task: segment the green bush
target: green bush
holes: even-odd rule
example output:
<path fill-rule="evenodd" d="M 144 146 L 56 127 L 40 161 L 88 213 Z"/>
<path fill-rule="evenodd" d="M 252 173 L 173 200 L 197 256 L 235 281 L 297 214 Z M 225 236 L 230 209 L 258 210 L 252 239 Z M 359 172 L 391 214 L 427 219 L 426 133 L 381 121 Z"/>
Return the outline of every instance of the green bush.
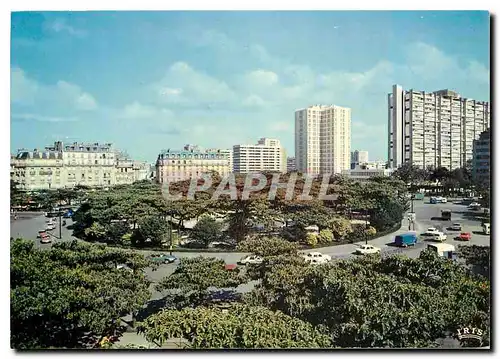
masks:
<path fill-rule="evenodd" d="M 317 239 L 319 244 L 328 244 L 333 242 L 334 240 L 333 232 L 332 231 L 328 229 L 325 229 L 320 231 Z"/>
<path fill-rule="evenodd" d="M 365 229 L 365 234 L 369 237 L 375 236 L 377 232 L 377 231 L 373 226 L 369 226 L 369 227 Z"/>
<path fill-rule="evenodd" d="M 308 233 L 306 237 L 306 243 L 312 247 L 315 247 L 318 243 L 318 235 L 312 233 Z"/>

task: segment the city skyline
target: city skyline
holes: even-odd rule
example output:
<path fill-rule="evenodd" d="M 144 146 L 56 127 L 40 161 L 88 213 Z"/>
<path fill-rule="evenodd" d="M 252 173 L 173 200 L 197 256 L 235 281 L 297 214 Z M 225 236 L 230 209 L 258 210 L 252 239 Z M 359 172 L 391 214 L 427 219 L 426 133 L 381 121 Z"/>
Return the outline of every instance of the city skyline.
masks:
<path fill-rule="evenodd" d="M 489 102 L 489 14 L 485 12 L 438 12 L 434 11 L 382 12 L 334 12 L 210 12 L 162 12 L 12 13 L 11 75 L 11 151 L 21 148 L 40 148 L 57 140 L 68 142 L 110 142 L 129 153 L 133 159 L 153 162 L 163 148 L 182 148 L 187 142 L 206 147 L 230 148 L 237 143 L 253 143 L 255 138 L 266 137 L 279 139 L 290 156 L 294 156 L 294 111 L 316 104 L 334 104 L 352 109 L 352 149 L 361 148 L 368 151 L 372 158 L 387 159 L 387 96 L 393 84 L 426 91 L 448 88 L 466 97 Z"/>

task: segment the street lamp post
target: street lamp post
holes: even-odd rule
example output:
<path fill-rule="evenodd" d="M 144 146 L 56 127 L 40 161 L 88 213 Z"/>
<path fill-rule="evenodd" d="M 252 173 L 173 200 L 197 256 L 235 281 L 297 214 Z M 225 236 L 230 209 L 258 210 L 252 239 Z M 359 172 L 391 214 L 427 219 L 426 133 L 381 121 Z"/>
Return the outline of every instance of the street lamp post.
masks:
<path fill-rule="evenodd" d="M 412 228 L 412 226 L 414 231 L 415 229 L 415 220 L 414 205 L 413 200 L 414 202 L 414 195 L 411 195 L 410 200 L 411 198 L 411 211 L 408 215 L 408 230 L 410 231 Z"/>
<path fill-rule="evenodd" d="M 59 238 L 61 241 L 62 237 L 62 212 L 59 208 Z"/>
<path fill-rule="evenodd" d="M 169 229 L 169 242 L 170 246 L 169 247 L 170 251 L 170 255 L 172 255 L 173 244 L 172 231 L 172 217 L 170 213 L 169 213 L 168 217 Z"/>

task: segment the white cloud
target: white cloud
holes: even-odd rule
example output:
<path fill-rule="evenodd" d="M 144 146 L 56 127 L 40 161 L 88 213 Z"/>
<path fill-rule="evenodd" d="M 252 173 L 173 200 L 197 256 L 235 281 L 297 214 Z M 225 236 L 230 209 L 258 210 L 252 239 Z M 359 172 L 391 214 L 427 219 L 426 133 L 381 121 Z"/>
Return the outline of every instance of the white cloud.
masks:
<path fill-rule="evenodd" d="M 260 96 L 254 95 L 250 95 L 243 100 L 243 105 L 247 107 L 261 107 L 265 105 L 266 103 Z"/>
<path fill-rule="evenodd" d="M 405 70 L 405 67 L 414 74 L 428 81 L 439 81 L 442 86 L 451 87 L 450 84 L 457 83 L 464 87 L 474 83 L 480 85 L 489 84 L 490 78 L 490 72 L 486 66 L 474 60 L 468 61 L 465 65 L 461 65 L 457 57 L 452 56 L 445 53 L 436 47 L 422 42 L 418 42 L 412 44 L 407 47 L 408 62 L 402 66 L 401 70 Z M 456 89 L 459 93 L 461 89 Z"/>
<path fill-rule="evenodd" d="M 182 89 L 174 88 L 166 88 L 168 87 L 159 90 L 162 95 L 169 96 L 176 96 L 181 95 L 183 91 Z"/>
<path fill-rule="evenodd" d="M 490 82 L 490 71 L 482 64 L 476 61 L 470 61 L 467 68 L 467 77 L 473 79 L 482 84 L 489 84 Z"/>
<path fill-rule="evenodd" d="M 153 90 L 156 94 L 156 98 L 163 103 L 174 103 L 186 105 L 199 105 L 208 104 L 227 103 L 236 99 L 236 95 L 226 82 L 219 80 L 204 73 L 195 70 L 188 64 L 184 62 L 177 62 L 171 66 L 164 77 L 158 82 L 152 85 Z"/>
<path fill-rule="evenodd" d="M 53 85 L 49 85 L 43 84 L 31 78 L 20 68 L 15 67 L 11 69 L 11 103 L 13 113 L 28 113 L 37 115 L 24 116 L 24 120 L 30 118 L 34 120 L 41 119 L 45 121 L 50 118 L 63 119 L 78 118 L 77 114 L 82 111 L 92 111 L 98 108 L 97 102 L 92 95 L 82 90 L 79 86 L 62 80 Z"/>
<path fill-rule="evenodd" d="M 49 30 L 54 32 L 59 33 L 65 32 L 73 36 L 80 37 L 85 37 L 88 33 L 84 30 L 75 28 L 75 27 L 68 24 L 67 23 L 66 19 L 56 19 L 46 22 L 46 26 Z"/>
<path fill-rule="evenodd" d="M 93 110 L 97 108 L 97 104 L 95 100 L 91 95 L 87 93 L 82 93 L 84 94 L 79 95 L 76 100 L 76 104 L 79 109 L 86 110 Z"/>
<path fill-rule="evenodd" d="M 173 112 L 167 109 L 154 107 L 155 106 L 144 105 L 138 102 L 134 102 L 125 106 L 121 112 L 118 115 L 119 118 L 131 120 L 140 120 L 149 119 L 157 121 L 161 121 L 165 119 L 173 117 Z"/>
<path fill-rule="evenodd" d="M 245 76 L 246 81 L 248 81 L 251 86 L 261 86 L 265 87 L 272 86 L 278 83 L 278 75 L 274 72 L 262 69 L 258 69 L 250 72 Z"/>
<path fill-rule="evenodd" d="M 34 81 L 30 80 L 26 75 L 22 69 L 18 68 L 11 68 L 11 101 L 15 103 L 23 102 L 28 103 L 32 103 L 39 89 L 38 84 Z"/>

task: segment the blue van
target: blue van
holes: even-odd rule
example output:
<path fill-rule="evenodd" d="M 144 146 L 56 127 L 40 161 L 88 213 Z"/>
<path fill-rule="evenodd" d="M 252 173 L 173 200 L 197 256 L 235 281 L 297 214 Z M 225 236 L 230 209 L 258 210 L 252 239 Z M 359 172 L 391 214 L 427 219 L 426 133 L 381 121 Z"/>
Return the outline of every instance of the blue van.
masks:
<path fill-rule="evenodd" d="M 397 235 L 395 238 L 395 245 L 401 247 L 414 246 L 417 242 L 417 234 L 415 233 L 404 233 L 406 234 Z"/>

